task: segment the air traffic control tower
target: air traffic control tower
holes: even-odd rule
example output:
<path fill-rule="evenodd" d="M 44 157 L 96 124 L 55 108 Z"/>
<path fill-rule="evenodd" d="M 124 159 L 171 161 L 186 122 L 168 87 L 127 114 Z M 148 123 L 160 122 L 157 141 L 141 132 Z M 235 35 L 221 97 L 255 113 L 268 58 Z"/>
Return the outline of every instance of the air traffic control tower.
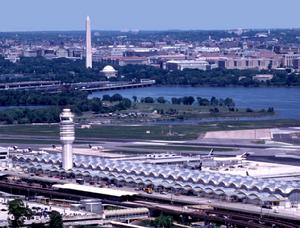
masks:
<path fill-rule="evenodd" d="M 63 111 L 60 115 L 60 139 L 62 143 L 62 168 L 65 170 L 69 170 L 73 168 L 73 150 L 72 145 L 75 139 L 74 115 L 71 111 L 70 109 L 63 109 Z"/>

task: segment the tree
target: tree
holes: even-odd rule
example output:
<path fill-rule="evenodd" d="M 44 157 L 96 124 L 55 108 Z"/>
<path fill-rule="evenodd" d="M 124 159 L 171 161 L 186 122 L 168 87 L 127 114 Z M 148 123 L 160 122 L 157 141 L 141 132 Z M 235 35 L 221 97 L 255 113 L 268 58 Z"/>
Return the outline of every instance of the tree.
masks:
<path fill-rule="evenodd" d="M 62 215 L 58 212 L 56 211 L 52 211 L 50 215 L 49 227 L 54 228 L 63 228 L 63 222 Z"/>
<path fill-rule="evenodd" d="M 235 107 L 235 104 L 232 98 L 226 98 L 224 101 L 224 105 L 231 108 Z"/>
<path fill-rule="evenodd" d="M 110 101 L 112 102 L 119 101 L 120 101 L 124 98 L 119 94 L 115 94 L 111 96 Z"/>
<path fill-rule="evenodd" d="M 105 101 L 110 101 L 111 97 L 108 95 L 103 95 L 102 100 Z"/>
<path fill-rule="evenodd" d="M 154 103 L 154 99 L 151 97 L 145 97 L 144 99 L 144 103 Z"/>
<path fill-rule="evenodd" d="M 166 103 L 166 101 L 164 97 L 158 97 L 157 100 L 157 102 L 162 104 Z"/>
<path fill-rule="evenodd" d="M 210 105 L 213 106 L 218 106 L 219 104 L 219 102 L 217 98 L 216 97 L 212 97 L 210 101 Z"/>
<path fill-rule="evenodd" d="M 135 103 L 136 103 L 138 99 L 137 96 L 133 96 L 132 98 L 134 102 Z"/>
<path fill-rule="evenodd" d="M 97 113 L 101 111 L 102 107 L 102 103 L 100 99 L 98 98 L 95 98 L 91 99 L 89 102 L 88 100 L 89 105 L 89 109 L 92 111 Z"/>
<path fill-rule="evenodd" d="M 185 96 L 187 97 L 183 97 L 182 102 L 184 105 L 192 105 L 193 104 L 195 100 L 194 97 L 190 96 Z"/>
<path fill-rule="evenodd" d="M 119 102 L 120 103 L 115 106 L 120 110 L 125 110 L 129 108 L 130 108 L 132 103 L 130 99 L 126 98 L 123 98 L 123 100 Z"/>
<path fill-rule="evenodd" d="M 199 97 L 197 97 L 197 101 L 200 107 L 201 106 L 209 106 L 210 103 L 208 99 Z"/>
<path fill-rule="evenodd" d="M 160 216 L 156 218 L 153 222 L 153 225 L 156 227 L 171 228 L 173 224 L 173 218 L 170 216 L 166 216 L 162 214 Z"/>
<path fill-rule="evenodd" d="M 25 207 L 24 202 L 20 199 L 17 199 L 10 201 L 8 205 L 8 213 L 13 216 L 13 219 L 10 220 L 11 225 L 14 227 L 19 227 L 23 225 L 25 220 L 25 218 L 31 217 L 32 213 L 32 211 L 27 207 Z"/>
<path fill-rule="evenodd" d="M 173 97 L 171 100 L 172 104 L 181 104 L 182 100 L 183 99 L 179 98 Z"/>

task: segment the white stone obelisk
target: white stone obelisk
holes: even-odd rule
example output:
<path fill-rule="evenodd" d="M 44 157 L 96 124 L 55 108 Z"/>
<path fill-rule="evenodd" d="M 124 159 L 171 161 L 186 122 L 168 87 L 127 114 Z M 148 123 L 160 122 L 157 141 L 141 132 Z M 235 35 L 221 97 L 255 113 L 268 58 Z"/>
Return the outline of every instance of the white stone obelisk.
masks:
<path fill-rule="evenodd" d="M 91 17 L 87 16 L 86 21 L 86 68 L 92 68 L 92 53 L 91 36 L 91 25 L 90 18 Z"/>

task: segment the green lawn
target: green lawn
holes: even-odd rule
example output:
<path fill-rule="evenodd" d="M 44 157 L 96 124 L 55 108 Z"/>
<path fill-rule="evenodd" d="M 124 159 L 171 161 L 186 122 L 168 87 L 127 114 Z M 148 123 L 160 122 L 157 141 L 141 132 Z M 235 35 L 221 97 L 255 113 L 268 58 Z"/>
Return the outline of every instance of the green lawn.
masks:
<path fill-rule="evenodd" d="M 217 117 L 240 117 L 245 116 L 252 117 L 256 117 L 275 114 L 273 113 L 261 112 L 257 112 L 260 110 L 254 110 L 254 112 L 246 112 L 246 109 L 244 109 L 240 108 L 238 112 L 230 112 L 227 107 L 223 106 L 217 106 L 217 107 L 219 111 L 218 113 L 210 113 L 210 109 L 216 107 L 214 106 L 201 106 L 194 104 L 196 105 L 180 105 L 167 103 L 163 104 L 157 103 L 137 103 L 133 105 L 131 109 L 122 112 L 126 113 L 131 112 L 143 112 L 150 113 L 154 111 L 155 110 L 164 110 L 165 114 L 168 110 L 173 109 L 177 110 L 178 114 L 176 115 L 180 115 L 186 118 L 195 118 L 200 117 L 198 118 Z"/>
<path fill-rule="evenodd" d="M 123 125 L 117 126 L 116 125 L 110 126 L 109 125 L 95 126 L 89 129 L 84 129 L 76 128 L 76 137 L 87 141 L 97 139 L 112 139 L 110 140 L 124 139 L 153 140 L 183 140 L 196 139 L 200 134 L 208 131 L 229 130 L 249 129 L 260 128 L 279 127 L 296 126 L 300 126 L 300 120 L 264 120 L 262 121 L 234 121 L 210 123 L 205 123 L 190 125 L 174 125 L 170 126 L 166 125 L 155 125 L 147 126 L 143 125 L 139 126 L 127 126 Z M 0 127 L 0 134 L 3 134 L 2 140 L 4 140 L 6 135 L 10 136 L 15 135 L 31 137 L 33 138 L 38 136 L 49 137 L 46 141 L 52 141 L 54 137 L 58 139 L 59 135 L 59 125 L 5 125 Z"/>
<path fill-rule="evenodd" d="M 4 125 L 0 126 L 0 134 L 17 135 L 22 135 L 45 136 L 55 136 L 59 137 L 59 126 L 58 124 L 52 125 L 48 125 L 44 124 L 46 125 Z"/>
<path fill-rule="evenodd" d="M 173 140 L 183 140 L 196 139 L 200 134 L 208 131 L 227 130 L 247 129 L 260 128 L 276 127 L 287 126 L 300 126 L 300 121 L 277 120 L 279 121 L 269 120 L 271 121 L 242 121 L 228 122 L 208 123 L 189 125 L 174 125 L 170 126 L 166 125 L 155 125 L 147 126 L 143 125 L 139 126 L 123 126 L 125 125 L 117 126 L 96 126 L 89 129 L 78 129 L 76 133 L 77 137 L 88 138 L 98 138 L 121 139 L 140 139 Z M 0 131 L 1 134 L 1 128 Z"/>

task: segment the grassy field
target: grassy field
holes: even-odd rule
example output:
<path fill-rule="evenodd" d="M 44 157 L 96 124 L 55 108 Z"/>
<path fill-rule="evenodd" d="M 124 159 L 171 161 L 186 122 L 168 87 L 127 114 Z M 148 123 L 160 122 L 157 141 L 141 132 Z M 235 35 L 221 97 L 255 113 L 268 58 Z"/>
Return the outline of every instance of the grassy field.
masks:
<path fill-rule="evenodd" d="M 14 138 L 16 139 L 8 138 L 1 138 L 0 141 L 0 143 L 18 144 L 34 144 L 45 145 L 60 144 L 61 142 L 58 137 L 57 140 L 51 139 L 52 140 L 38 139 L 34 138 L 30 139 L 31 138 L 26 139 Z M 91 144 L 94 142 L 84 141 L 78 141 L 78 140 L 73 143 L 78 144 Z"/>
<path fill-rule="evenodd" d="M 265 120 L 263 121 L 234 121 L 210 123 L 205 123 L 190 125 L 174 125 L 170 126 L 166 125 L 155 125 L 147 126 L 143 125 L 139 126 L 127 126 L 123 125 L 119 126 L 110 126 L 106 125 L 98 126 L 94 126 L 89 129 L 84 129 L 76 128 L 76 137 L 88 141 L 94 139 L 109 139 L 113 140 L 122 139 L 136 139 L 140 140 L 144 139 L 153 140 L 185 140 L 196 139 L 199 135 L 208 131 L 229 130 L 251 129 L 262 128 L 296 126 L 300 126 L 300 120 Z M 13 138 L 14 135 L 19 136 L 26 137 L 30 140 L 34 140 L 34 137 L 50 137 L 45 141 L 52 141 L 53 136 L 59 138 L 59 125 L 4 125 L 0 127 L 0 134 L 3 135 L 1 139 L 3 141 L 7 137 Z"/>
<path fill-rule="evenodd" d="M 196 118 L 219 117 L 245 117 L 243 116 L 252 117 L 256 117 L 270 115 L 274 114 L 275 113 L 259 112 L 259 110 L 255 110 L 252 112 L 246 112 L 246 109 L 242 109 L 242 108 L 237 112 L 230 112 L 227 107 L 223 106 L 217 106 L 217 107 L 219 111 L 218 113 L 210 113 L 210 109 L 216 107 L 212 106 L 187 105 L 180 105 L 167 103 L 163 104 L 157 103 L 135 103 L 130 110 L 123 111 L 126 112 L 141 112 L 150 113 L 154 111 L 155 110 L 163 110 L 165 114 L 168 110 L 173 109 L 177 110 L 177 115 L 183 116 L 185 118 Z"/>
<path fill-rule="evenodd" d="M 194 112 L 209 112 L 210 107 L 208 106 L 189 105 L 180 105 L 167 103 L 163 104 L 157 103 L 138 103 L 134 104 L 131 110 L 139 110 L 142 112 L 151 112 L 156 109 L 161 109 L 166 110 L 171 109 L 175 109 L 181 112 L 185 111 Z M 220 110 L 225 110 L 224 108 L 220 107 Z"/>
<path fill-rule="evenodd" d="M 22 135 L 26 136 L 30 135 L 35 136 L 55 136 L 59 137 L 59 125 L 57 124 L 53 125 L 4 125 L 0 126 L 0 134 L 15 135 Z"/>
<path fill-rule="evenodd" d="M 60 144 L 60 141 L 58 140 L 45 140 L 29 139 L 2 139 L 4 138 L 0 139 L 0 143 L 18 144 L 31 144 L 35 143 L 33 144 L 45 145 Z"/>

